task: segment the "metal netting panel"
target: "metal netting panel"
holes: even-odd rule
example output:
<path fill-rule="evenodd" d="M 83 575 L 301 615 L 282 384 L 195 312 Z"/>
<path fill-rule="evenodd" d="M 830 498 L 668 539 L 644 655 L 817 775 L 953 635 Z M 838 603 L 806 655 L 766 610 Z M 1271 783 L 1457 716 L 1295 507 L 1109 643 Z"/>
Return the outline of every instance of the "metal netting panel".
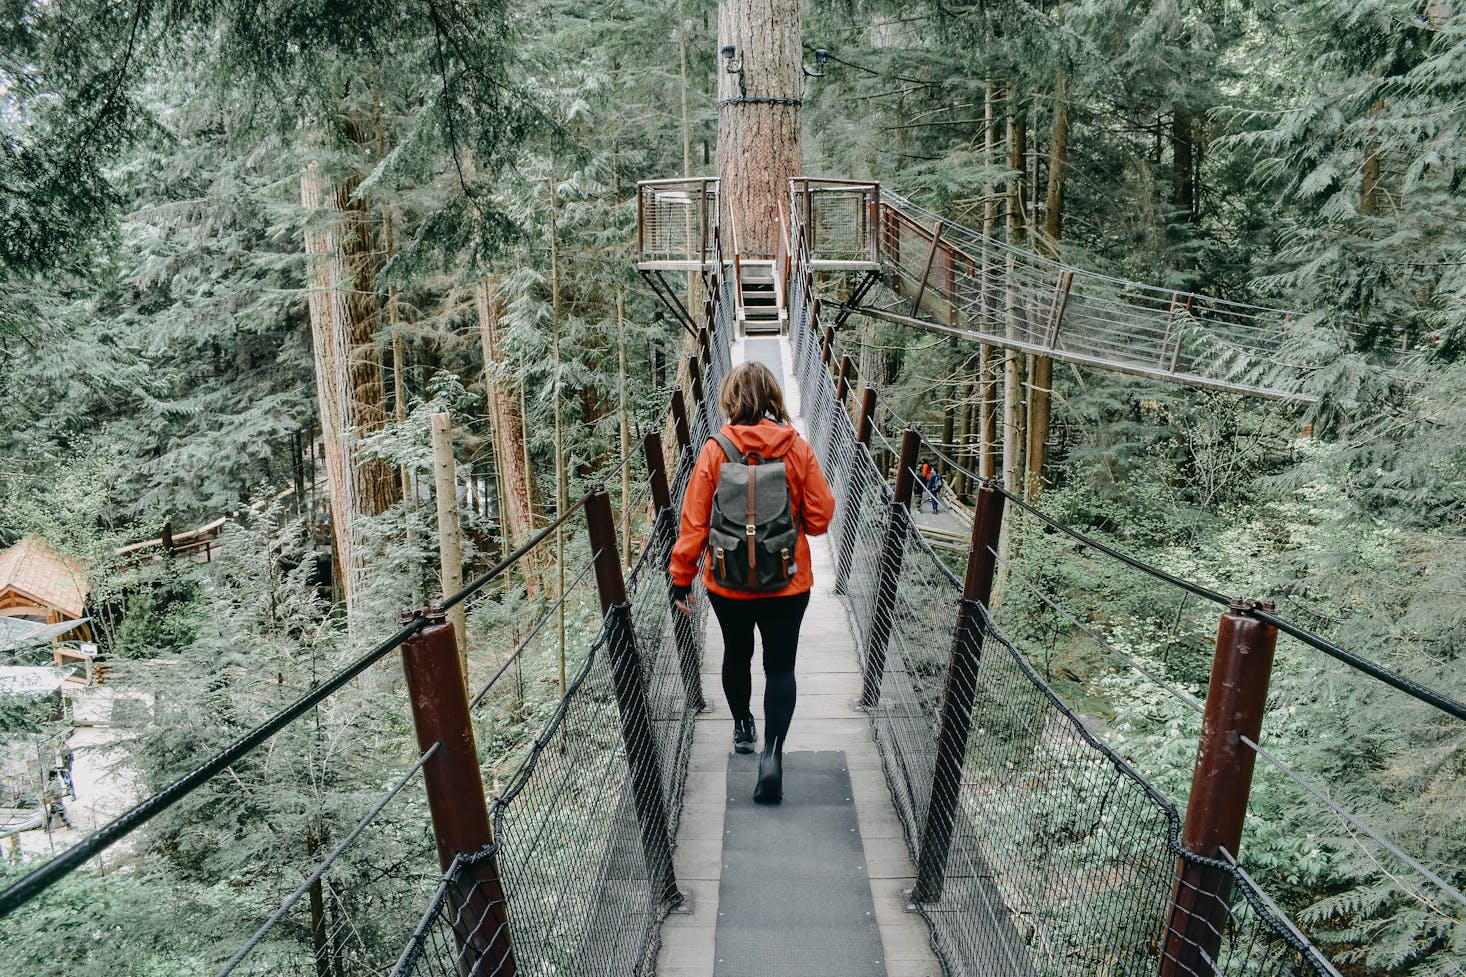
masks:
<path fill-rule="evenodd" d="M 717 180 L 709 178 L 691 178 L 680 180 L 646 181 L 638 186 L 638 230 L 640 261 L 648 262 L 698 263 L 708 259 L 711 247 L 711 232 L 718 214 Z"/>
<path fill-rule="evenodd" d="M 703 706 L 700 672 L 708 602 L 700 575 L 695 577 L 691 620 L 671 607 L 667 573 L 672 549 L 677 537 L 677 526 L 668 510 L 656 521 L 639 563 L 628 581 L 632 623 L 645 686 L 652 729 L 657 745 L 666 800 L 674 819 L 681 806 L 688 756 L 693 734 L 692 716 Z"/>

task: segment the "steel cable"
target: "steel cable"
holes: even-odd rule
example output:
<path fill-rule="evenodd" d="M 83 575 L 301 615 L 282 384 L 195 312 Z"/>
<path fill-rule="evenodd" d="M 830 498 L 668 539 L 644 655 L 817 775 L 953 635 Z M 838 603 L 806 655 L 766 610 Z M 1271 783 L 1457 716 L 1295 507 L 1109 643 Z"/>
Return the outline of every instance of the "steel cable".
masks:
<path fill-rule="evenodd" d="M 393 786 L 326 857 L 317 867 L 280 905 L 217 973 L 216 977 L 228 977 L 309 890 L 352 846 L 365 830 L 397 796 L 437 751 L 441 744 L 435 742 L 396 782 Z"/>

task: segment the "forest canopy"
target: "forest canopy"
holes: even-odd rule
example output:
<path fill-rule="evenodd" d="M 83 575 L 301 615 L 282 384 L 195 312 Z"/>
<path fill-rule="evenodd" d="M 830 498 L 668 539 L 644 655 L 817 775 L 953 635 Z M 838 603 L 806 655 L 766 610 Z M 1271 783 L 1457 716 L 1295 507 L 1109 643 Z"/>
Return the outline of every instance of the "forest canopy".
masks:
<path fill-rule="evenodd" d="M 151 706 L 126 754 L 142 788 L 154 789 L 297 694 L 441 590 L 430 423 L 451 416 L 466 569 L 483 569 L 551 520 L 655 429 L 690 347 L 681 324 L 636 275 L 636 181 L 717 173 L 719 38 L 712 0 L 353 2 L 0 0 L 0 548 L 33 533 L 84 564 L 98 643 Z M 1350 649 L 1460 700 L 1466 679 L 1466 14 L 1454 0 L 831 0 L 811 0 L 802 14 L 805 61 L 801 113 L 804 173 L 874 181 L 977 233 L 1104 276 L 1296 313 L 1301 334 L 1349 337 L 1303 371 L 1285 356 L 1256 370 L 1302 384 L 1309 402 L 1270 401 L 1017 355 L 855 314 L 838 338 L 879 394 L 888 435 L 909 420 L 953 453 L 947 484 L 968 501 L 997 441 L 1004 402 L 1041 391 L 1043 414 L 1013 402 L 1013 436 L 1029 441 L 1008 482 L 1038 508 L 1176 574 L 1261 599 Z M 360 814 L 356 808 L 417 755 L 394 689 L 365 685 L 291 740 L 295 762 L 257 766 L 137 842 L 135 873 L 75 884 L 0 940 L 0 952 L 36 974 L 180 973 L 209 968 Z M 1456 725 L 1284 642 L 1264 728 L 1288 764 L 1459 886 L 1466 885 L 1466 746 Z M 1382 855 L 1281 777 L 1260 772 L 1247 831 L 1249 870 L 1351 976 L 1458 974 L 1466 960 L 1463 914 L 1378 867 Z M 1195 718 L 1013 581 L 998 615 L 1050 682 L 1169 795 L 1185 800 L 1194 752 Z M 1216 616 L 1017 519 L 1006 542 L 1016 571 L 1165 681 L 1203 697 Z M 352 868 L 359 897 L 321 911 L 352 919 L 397 914 L 362 936 L 361 967 L 392 957 L 436 875 L 425 811 L 414 801 Z M 600 612 L 593 595 L 579 592 L 545 640 L 479 734 L 507 772 L 546 719 Z M 468 616 L 470 678 L 487 676 L 590 552 L 578 537 L 533 562 Z M 78 906 L 99 899 L 136 954 L 123 971 L 107 947 L 67 943 L 58 931 Z M 124 549 L 225 518 L 215 561 L 138 561 Z M 155 892 L 170 892 L 186 928 L 150 919 Z M 627 534 L 643 519 L 629 488 L 612 485 Z M 833 275 L 819 285 L 833 308 L 855 284 Z M 65 736 L 35 717 L 11 726 Z M 367 750 L 341 744 L 371 726 Z"/>

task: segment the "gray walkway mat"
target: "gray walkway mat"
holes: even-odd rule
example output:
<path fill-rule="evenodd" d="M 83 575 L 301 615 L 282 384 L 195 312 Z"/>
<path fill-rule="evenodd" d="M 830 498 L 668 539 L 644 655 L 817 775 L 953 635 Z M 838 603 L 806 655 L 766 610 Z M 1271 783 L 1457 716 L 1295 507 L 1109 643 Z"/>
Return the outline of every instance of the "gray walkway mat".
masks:
<path fill-rule="evenodd" d="M 776 338 L 746 338 L 745 343 L 745 360 L 759 362 L 769 368 L 782 389 L 784 385 L 784 376 L 780 343 Z"/>
<path fill-rule="evenodd" d="M 785 800 L 779 807 L 752 803 L 758 755 L 729 755 L 726 818 L 716 936 L 715 977 L 884 977 L 886 970 L 844 752 L 786 752 L 784 759 Z"/>

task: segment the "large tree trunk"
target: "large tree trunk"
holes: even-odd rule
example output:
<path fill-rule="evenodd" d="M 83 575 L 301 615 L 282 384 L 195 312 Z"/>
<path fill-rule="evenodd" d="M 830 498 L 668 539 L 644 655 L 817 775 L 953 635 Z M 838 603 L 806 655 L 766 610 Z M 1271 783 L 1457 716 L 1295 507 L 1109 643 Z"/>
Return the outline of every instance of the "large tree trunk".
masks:
<path fill-rule="evenodd" d="M 357 445 L 363 435 L 381 429 L 385 422 L 383 373 L 379 349 L 373 338 L 379 312 L 375 288 L 375 267 L 370 223 L 364 201 L 351 199 L 360 178 L 354 176 L 327 190 L 314 163 L 310 163 L 301 175 L 301 204 L 315 213 L 305 235 L 309 305 L 318 398 L 329 481 L 335 552 L 340 569 L 342 594 L 350 607 L 360 585 L 365 555 L 354 539 L 354 526 L 358 516 L 380 514 L 399 499 L 399 487 L 389 464 L 381 460 L 363 461 L 357 457 Z"/>
<path fill-rule="evenodd" d="M 1194 219 L 1195 207 L 1193 160 L 1194 123 L 1190 111 L 1178 107 L 1174 113 L 1172 123 L 1172 149 L 1173 203 L 1176 209 L 1176 221 L 1188 223 Z"/>
<path fill-rule="evenodd" d="M 1021 410 L 1021 397 L 1023 356 L 1009 348 L 1004 355 L 1004 411 L 1002 436 L 1003 452 L 1003 484 L 1011 493 L 1021 491 L 1023 458 L 1019 435 L 1022 427 Z M 1010 89 L 1008 118 L 1009 168 L 1015 172 L 1010 182 L 1007 221 L 1007 235 L 1009 243 L 1020 248 L 1025 240 L 1024 202 L 1026 138 L 1026 126 L 1021 104 L 1016 102 Z M 1020 317 L 1024 314 L 1016 282 L 1016 262 L 1011 252 L 1007 260 L 1006 334 L 1010 340 L 1018 340 L 1021 334 Z"/>
<path fill-rule="evenodd" d="M 796 0 L 720 0 L 718 46 L 734 45 L 737 49 L 732 63 L 719 54 L 717 71 L 719 106 L 718 156 L 720 208 L 723 220 L 736 223 L 738 246 L 745 255 L 770 257 L 775 254 L 777 205 L 788 197 L 790 179 L 800 173 L 800 106 L 802 76 L 800 3 Z M 741 71 L 728 71 L 730 64 Z"/>
<path fill-rule="evenodd" d="M 984 343 L 979 350 L 979 382 L 977 387 L 979 420 L 980 457 L 978 473 L 987 480 L 997 478 L 1000 467 L 1000 453 L 997 418 L 999 358 L 998 348 Z M 1002 97 L 1001 89 L 990 82 L 986 85 L 984 103 L 985 137 L 985 158 L 990 166 L 997 166 L 998 128 L 996 104 Z M 984 301 L 985 330 L 995 330 L 998 317 L 997 269 L 992 251 L 985 242 L 983 255 Z M 983 212 L 983 234 L 985 239 L 995 239 L 998 230 L 999 202 L 995 187 L 989 184 Z"/>
<path fill-rule="evenodd" d="M 1363 215 L 1372 217 L 1377 214 L 1380 177 L 1380 162 L 1378 152 L 1372 149 L 1364 161 L 1362 170 L 1360 210 Z M 1377 118 L 1384 109 L 1384 101 L 1380 99 L 1372 103 L 1369 113 L 1371 118 Z"/>
<path fill-rule="evenodd" d="M 475 290 L 485 366 L 487 407 L 490 413 L 498 491 L 502 499 L 505 525 L 501 527 L 501 535 L 515 545 L 522 543 L 534 533 L 533 514 L 537 506 L 536 485 L 526 464 L 524 419 L 520 410 L 520 401 L 503 383 L 504 369 L 502 352 L 499 348 L 497 333 L 501 307 L 497 280 L 491 277 Z"/>
<path fill-rule="evenodd" d="M 1029 394 L 1026 496 L 1032 501 L 1043 488 L 1043 470 L 1046 460 L 1048 438 L 1050 429 L 1052 361 L 1049 357 L 1036 355 L 1032 357 L 1029 381 Z M 1046 247 L 1057 257 L 1062 227 L 1062 212 L 1069 133 L 1067 106 L 1067 77 L 1060 71 L 1056 85 L 1047 183 L 1044 234 Z"/>

